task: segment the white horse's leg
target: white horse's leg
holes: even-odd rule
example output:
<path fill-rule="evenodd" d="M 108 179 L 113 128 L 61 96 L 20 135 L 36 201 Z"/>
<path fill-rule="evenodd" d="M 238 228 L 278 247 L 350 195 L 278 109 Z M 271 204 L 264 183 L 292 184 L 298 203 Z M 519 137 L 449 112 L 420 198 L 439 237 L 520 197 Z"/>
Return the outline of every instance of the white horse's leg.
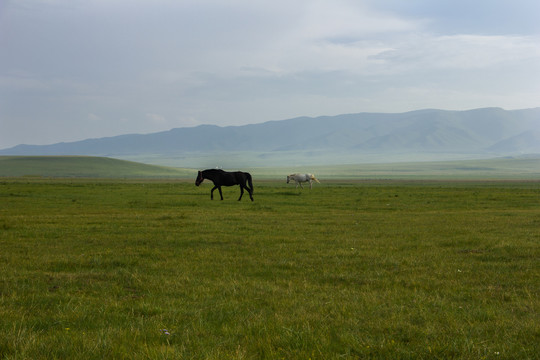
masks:
<path fill-rule="evenodd" d="M 309 182 L 310 186 L 310 191 L 312 188 L 312 181 L 310 178 Z"/>

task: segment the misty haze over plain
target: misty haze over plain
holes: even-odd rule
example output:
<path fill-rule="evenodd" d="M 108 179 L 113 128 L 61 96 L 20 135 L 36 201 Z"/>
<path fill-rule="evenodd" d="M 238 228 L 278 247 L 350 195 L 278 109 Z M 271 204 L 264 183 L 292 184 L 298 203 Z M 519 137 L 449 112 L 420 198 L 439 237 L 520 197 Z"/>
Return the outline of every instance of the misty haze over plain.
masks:
<path fill-rule="evenodd" d="M 464 111 L 422 110 L 397 114 L 371 113 L 348 114 L 330 117 L 306 117 L 248 125 L 219 127 L 215 125 L 204 125 L 142 135 L 135 134 L 48 145 L 21 145 L 0 151 L 0 155 L 76 155 L 103 156 L 154 164 L 181 167 L 223 167 L 227 168 L 281 166 L 403 162 L 479 159 L 498 157 L 534 156 L 540 158 L 540 108 L 508 111 L 498 108 L 487 108 Z"/>

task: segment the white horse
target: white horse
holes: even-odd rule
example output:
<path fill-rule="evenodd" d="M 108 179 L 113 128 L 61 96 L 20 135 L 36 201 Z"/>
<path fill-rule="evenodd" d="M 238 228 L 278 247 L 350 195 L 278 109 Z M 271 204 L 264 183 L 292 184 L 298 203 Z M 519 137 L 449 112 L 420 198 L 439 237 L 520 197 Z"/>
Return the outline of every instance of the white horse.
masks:
<path fill-rule="evenodd" d="M 297 188 L 299 184 L 301 188 L 303 188 L 302 183 L 303 182 L 309 182 L 310 186 L 310 189 L 312 189 L 312 184 L 314 180 L 315 182 L 320 183 L 318 179 L 312 174 L 300 174 L 296 173 L 287 176 L 287 183 L 291 182 L 290 181 L 290 180 L 294 180 Z"/>

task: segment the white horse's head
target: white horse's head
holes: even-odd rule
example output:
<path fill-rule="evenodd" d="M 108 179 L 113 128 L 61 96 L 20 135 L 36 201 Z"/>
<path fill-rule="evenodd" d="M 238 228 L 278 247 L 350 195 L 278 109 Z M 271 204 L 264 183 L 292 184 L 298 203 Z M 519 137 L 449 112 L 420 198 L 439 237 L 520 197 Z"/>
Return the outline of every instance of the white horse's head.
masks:
<path fill-rule="evenodd" d="M 290 180 L 295 180 L 295 177 L 299 174 L 294 173 L 296 174 L 291 174 L 287 176 L 287 184 L 288 182 L 289 184 Z"/>

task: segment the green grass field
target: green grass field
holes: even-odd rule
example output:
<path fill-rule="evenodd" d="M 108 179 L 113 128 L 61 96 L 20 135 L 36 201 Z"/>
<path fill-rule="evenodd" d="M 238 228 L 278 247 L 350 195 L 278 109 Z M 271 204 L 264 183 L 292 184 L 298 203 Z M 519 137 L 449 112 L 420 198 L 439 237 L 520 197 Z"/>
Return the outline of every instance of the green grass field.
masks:
<path fill-rule="evenodd" d="M 255 201 L 237 201 L 239 188 L 224 188 L 225 201 L 210 200 L 210 184 L 194 187 L 193 181 L 142 181 L 20 178 L 0 180 L 0 358 L 5 359 L 483 359 L 538 359 L 540 338 L 540 182 L 463 182 L 331 181 L 301 191 L 283 182 L 255 180 Z"/>

